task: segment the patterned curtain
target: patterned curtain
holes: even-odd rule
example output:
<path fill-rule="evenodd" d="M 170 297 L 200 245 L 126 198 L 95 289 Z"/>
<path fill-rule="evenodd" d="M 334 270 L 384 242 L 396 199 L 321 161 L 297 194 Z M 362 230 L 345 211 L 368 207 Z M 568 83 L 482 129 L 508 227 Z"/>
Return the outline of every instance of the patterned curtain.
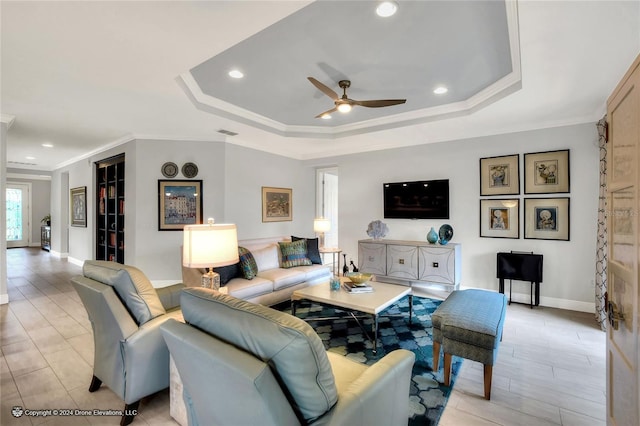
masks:
<path fill-rule="evenodd" d="M 605 311 L 605 294 L 607 290 L 607 253 L 608 249 L 607 238 L 607 231 L 606 210 L 607 206 L 606 193 L 607 189 L 606 185 L 607 165 L 607 131 L 606 116 L 596 123 L 599 137 L 600 163 L 599 200 L 598 209 L 597 244 L 596 255 L 595 290 L 596 320 L 604 332 L 607 328 L 607 315 Z"/>

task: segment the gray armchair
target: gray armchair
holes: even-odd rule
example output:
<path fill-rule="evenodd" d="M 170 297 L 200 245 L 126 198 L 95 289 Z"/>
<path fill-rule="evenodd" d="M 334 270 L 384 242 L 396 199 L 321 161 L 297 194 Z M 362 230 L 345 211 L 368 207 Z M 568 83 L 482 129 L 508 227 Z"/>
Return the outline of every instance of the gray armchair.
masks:
<path fill-rule="evenodd" d="M 180 284 L 156 290 L 142 272 L 134 267 L 106 261 L 86 261 L 83 266 L 83 276 L 73 277 L 71 281 L 86 309 L 93 328 L 94 344 L 94 370 L 89 392 L 95 392 L 103 383 L 125 401 L 124 415 L 121 421 L 122 426 L 132 423 L 142 398 L 169 386 L 169 353 L 160 331 L 160 325 L 170 319 L 183 320 L 179 305 L 179 292 L 184 286 Z"/>
<path fill-rule="evenodd" d="M 341 355 L 325 351 L 322 341 L 310 326 L 299 318 L 207 289 L 189 287 L 181 291 L 181 306 L 186 323 L 170 320 L 160 327 L 183 383 L 183 395 L 189 425 L 256 425 L 267 426 L 308 425 L 340 425 L 360 426 L 408 424 L 409 396 L 411 372 L 415 357 L 412 352 L 402 349 L 391 352 L 370 367 L 353 361 Z"/>

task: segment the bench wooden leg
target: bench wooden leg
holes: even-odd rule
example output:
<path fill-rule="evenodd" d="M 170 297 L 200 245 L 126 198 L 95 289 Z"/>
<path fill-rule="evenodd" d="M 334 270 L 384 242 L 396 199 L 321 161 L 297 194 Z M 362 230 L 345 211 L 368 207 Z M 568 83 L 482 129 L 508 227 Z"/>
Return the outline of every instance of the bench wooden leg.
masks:
<path fill-rule="evenodd" d="M 438 371 L 439 367 L 440 347 L 440 343 L 434 341 L 433 344 L 433 371 L 436 372 Z"/>
<path fill-rule="evenodd" d="M 485 364 L 484 367 L 484 395 L 486 400 L 490 400 L 491 389 L 492 381 L 492 365 L 489 365 Z"/>
<path fill-rule="evenodd" d="M 450 386 L 451 366 L 452 355 L 448 353 L 444 352 L 444 382 L 445 386 Z"/>

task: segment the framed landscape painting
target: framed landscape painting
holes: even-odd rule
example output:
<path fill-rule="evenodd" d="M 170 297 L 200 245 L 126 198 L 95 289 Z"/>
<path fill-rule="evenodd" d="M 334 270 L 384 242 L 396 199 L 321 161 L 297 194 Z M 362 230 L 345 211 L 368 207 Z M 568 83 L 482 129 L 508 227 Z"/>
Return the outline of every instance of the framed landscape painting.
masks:
<path fill-rule="evenodd" d="M 570 200 L 567 196 L 560 198 L 524 198 L 525 224 L 525 239 L 540 239 L 569 241 L 570 233 L 570 218 L 569 214 Z"/>
<path fill-rule="evenodd" d="M 287 188 L 262 187 L 262 222 L 292 221 L 292 188 Z"/>
<path fill-rule="evenodd" d="M 505 156 L 480 158 L 480 196 L 501 195 L 520 195 L 519 178 L 519 154 Z"/>
<path fill-rule="evenodd" d="M 159 219 L 158 217 L 159 230 L 183 230 L 185 225 L 198 224 L 202 224 L 203 203 L 202 198 L 202 180 L 158 180 L 158 205 Z"/>
<path fill-rule="evenodd" d="M 525 194 L 562 193 L 566 193 L 570 192 L 570 177 L 569 150 L 552 151 L 524 154 L 525 182 Z"/>
<path fill-rule="evenodd" d="M 480 202 L 480 236 L 494 238 L 509 238 L 518 239 L 520 235 L 519 230 L 519 199 L 482 199 Z"/>

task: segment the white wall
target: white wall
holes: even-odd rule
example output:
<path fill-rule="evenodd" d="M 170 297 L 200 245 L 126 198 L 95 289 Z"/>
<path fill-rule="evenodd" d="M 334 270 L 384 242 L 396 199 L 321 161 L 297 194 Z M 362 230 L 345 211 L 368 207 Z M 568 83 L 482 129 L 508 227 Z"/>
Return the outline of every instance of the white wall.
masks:
<path fill-rule="evenodd" d="M 369 221 L 382 219 L 389 227 L 388 239 L 426 240 L 426 235 L 432 225 L 437 230 L 443 223 L 449 223 L 454 229 L 453 242 L 462 243 L 462 286 L 498 290 L 495 265 L 497 251 L 531 251 L 544 254 L 544 280 L 541 286 L 541 301 L 543 305 L 590 311 L 594 300 L 594 276 L 598 186 L 598 161 L 596 123 L 425 145 L 323 159 L 322 164 L 333 162 L 339 166 L 339 197 L 340 245 L 348 259 L 357 260 L 357 240 L 368 238 L 366 231 Z M 570 149 L 571 193 L 556 196 L 570 196 L 571 233 L 569 242 L 525 239 L 523 229 L 523 211 L 524 187 L 522 167 L 524 153 L 553 150 Z M 479 158 L 520 153 L 521 173 L 521 239 L 479 238 Z M 450 220 L 413 220 L 383 219 L 382 186 L 384 182 L 419 180 L 450 179 Z M 528 284 L 514 281 L 514 292 L 528 293 Z M 315 161 L 306 161 L 307 165 L 316 165 Z"/>
<path fill-rule="evenodd" d="M 136 140 L 136 161 L 127 157 L 125 167 L 126 179 L 125 244 L 126 262 L 138 267 L 155 283 L 175 281 L 181 282 L 180 250 L 183 235 L 182 231 L 159 231 L 158 214 L 158 179 L 166 179 L 161 172 L 162 165 L 169 161 L 176 163 L 180 169 L 186 162 L 194 162 L 198 167 L 198 175 L 192 179 L 185 178 L 180 171 L 173 180 L 202 180 L 203 220 L 213 217 L 217 223 L 223 223 L 225 219 L 224 211 L 225 197 L 224 189 L 225 181 L 225 144 L 220 142 L 169 141 L 163 140 Z M 136 234 L 130 234 L 133 229 Z M 133 247 L 130 242 L 136 242 Z"/>
<path fill-rule="evenodd" d="M 122 152 L 126 152 L 126 263 L 139 267 L 156 283 L 181 281 L 179 250 L 182 241 L 182 232 L 158 231 L 157 179 L 163 179 L 161 165 L 171 160 L 181 167 L 187 161 L 195 162 L 200 170 L 196 179 L 203 179 L 204 218 L 212 216 L 219 222 L 237 223 L 239 240 L 285 235 L 312 236 L 315 211 L 315 168 L 336 165 L 339 171 L 339 197 L 340 245 L 348 259 L 357 260 L 357 240 L 367 238 L 366 227 L 371 220 L 382 219 L 388 224 L 390 231 L 386 238 L 425 240 L 429 229 L 449 222 L 454 228 L 453 242 L 462 243 L 462 286 L 497 290 L 498 282 L 495 276 L 495 256 L 498 251 L 533 251 L 544 255 L 544 281 L 541 287 L 541 304 L 588 311 L 592 309 L 594 297 L 593 278 L 594 273 L 598 178 L 598 162 L 597 135 L 594 124 L 580 125 L 410 147 L 317 160 L 301 161 L 220 142 L 166 141 L 144 140 L 133 141 L 55 172 L 54 179 L 66 169 L 71 187 L 87 185 L 89 200 L 95 200 L 93 162 Z M 571 241 L 524 240 L 522 228 L 520 240 L 479 238 L 479 158 L 513 154 L 521 154 L 558 149 L 571 149 Z M 382 202 L 382 182 L 449 178 L 451 198 L 451 218 L 447 220 L 399 220 L 383 219 Z M 293 222 L 261 223 L 261 186 L 293 188 Z M 70 255 L 82 261 L 93 258 L 94 201 L 88 204 L 88 228 L 70 228 Z M 514 292 L 528 293 L 528 284 L 514 282 Z"/>
<path fill-rule="evenodd" d="M 297 160 L 233 145 L 227 145 L 226 161 L 227 169 L 225 192 L 225 219 L 236 224 L 238 228 L 238 239 L 246 239 L 291 235 L 313 237 L 313 220 L 315 213 L 315 169 Z M 261 192 L 263 186 L 288 188 L 292 188 L 293 221 L 262 223 Z"/>

